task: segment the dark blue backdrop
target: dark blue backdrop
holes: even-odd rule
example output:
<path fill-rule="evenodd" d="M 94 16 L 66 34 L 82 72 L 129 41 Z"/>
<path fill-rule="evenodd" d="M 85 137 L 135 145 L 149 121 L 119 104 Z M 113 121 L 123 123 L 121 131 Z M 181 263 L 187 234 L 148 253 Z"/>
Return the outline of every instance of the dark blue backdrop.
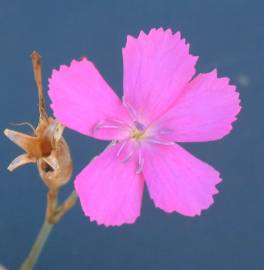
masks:
<path fill-rule="evenodd" d="M 241 93 L 243 109 L 232 133 L 224 139 L 216 142 L 186 145 L 187 149 L 219 170 L 224 180 L 219 186 L 220 192 L 215 199 L 215 204 L 199 218 L 187 218 L 177 214 L 167 214 L 155 208 L 145 192 L 141 218 L 135 224 L 114 228 L 99 227 L 83 216 L 79 203 L 56 227 L 51 236 L 36 268 L 40 270 L 99 269 L 132 270 L 136 269 L 169 270 L 233 270 L 264 269 L 264 161 L 263 157 L 264 143 L 264 86 L 263 82 L 264 72 L 264 6 L 262 1 L 227 0 L 217 1 L 208 0 L 166 1 L 143 0 L 131 1 L 80 1 L 38 1 L 0 0 L 0 102 L 1 130 L 8 126 L 9 122 L 29 121 L 35 125 L 38 119 L 37 100 L 37 92 L 33 78 L 29 55 L 34 50 L 38 50 L 43 56 L 43 75 L 45 90 L 52 69 L 64 63 L 68 64 L 74 58 L 86 55 L 92 60 L 112 87 L 121 95 L 122 87 L 122 64 L 121 49 L 124 45 L 127 34 L 137 35 L 139 31 L 161 26 L 181 31 L 190 43 L 192 53 L 200 56 L 198 71 L 206 72 L 217 66 L 220 75 L 229 76 Z M 10 161 L 22 151 L 2 135 L 0 141 L 0 262 L 12 270 L 17 268 L 27 254 L 43 220 L 45 204 L 46 189 L 40 181 L 35 166 L 30 165 L 22 167 L 13 173 L 9 173 L 6 168 Z M 71 147 L 74 164 L 74 175 L 80 171 L 92 157 L 100 152 L 106 144 L 67 130 L 65 136 Z M 72 190 L 72 183 L 62 191 L 64 196 Z"/>

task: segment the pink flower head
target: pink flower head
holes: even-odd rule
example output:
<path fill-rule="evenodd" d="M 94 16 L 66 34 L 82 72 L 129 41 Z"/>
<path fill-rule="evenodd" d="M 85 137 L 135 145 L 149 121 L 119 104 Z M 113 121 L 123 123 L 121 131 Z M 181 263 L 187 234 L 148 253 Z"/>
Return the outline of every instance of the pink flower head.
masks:
<path fill-rule="evenodd" d="M 171 30 L 160 29 L 153 29 L 147 34 L 141 31 L 137 39 L 129 35 L 123 52 L 124 78 L 123 82 L 124 94 L 122 102 L 99 73 L 93 63 L 86 59 L 79 61 L 73 60 L 70 66 L 61 66 L 59 70 L 54 70 L 49 81 L 49 94 L 52 101 L 52 108 L 57 119 L 66 126 L 83 134 L 103 140 L 114 140 L 113 144 L 91 162 L 76 178 L 75 187 L 85 213 L 92 221 L 109 226 L 133 223 L 140 214 L 144 182 L 146 183 L 149 193 L 156 206 L 167 212 L 177 212 L 187 216 L 199 215 L 213 203 L 213 195 L 218 192 L 215 186 L 221 181 L 218 172 L 206 163 L 196 158 L 173 142 L 200 142 L 217 140 L 228 134 L 232 128 L 231 123 L 235 121 L 240 110 L 239 99 L 235 86 L 229 85 L 229 78 L 218 78 L 216 69 L 209 73 L 195 75 L 195 65 L 198 58 L 189 54 L 189 46 L 177 31 L 174 35 Z"/>

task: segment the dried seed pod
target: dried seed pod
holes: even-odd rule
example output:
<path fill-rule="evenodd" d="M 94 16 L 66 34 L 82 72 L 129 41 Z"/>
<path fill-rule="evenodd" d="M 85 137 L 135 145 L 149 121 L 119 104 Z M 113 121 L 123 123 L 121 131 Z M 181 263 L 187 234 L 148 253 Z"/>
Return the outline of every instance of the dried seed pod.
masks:
<path fill-rule="evenodd" d="M 43 93 L 41 74 L 41 56 L 36 52 L 32 52 L 32 60 L 34 75 L 38 89 L 39 103 L 39 122 L 37 127 L 34 131 L 34 135 L 29 135 L 8 129 L 3 132 L 7 137 L 26 152 L 14 159 L 8 167 L 9 170 L 12 171 L 21 166 L 30 163 L 37 163 L 40 176 L 49 189 L 55 190 L 58 189 L 69 181 L 72 171 L 72 162 L 69 148 L 62 135 L 64 128 L 61 124 L 51 117 L 48 117 L 45 108 L 45 101 Z"/>
<path fill-rule="evenodd" d="M 38 169 L 41 177 L 46 184 L 50 189 L 56 189 L 65 184 L 69 181 L 72 171 L 72 164 L 69 147 L 68 146 L 62 135 L 64 128 L 62 125 L 55 120 L 49 117 L 49 123 L 43 133 L 41 143 L 42 141 L 43 156 L 37 160 Z M 45 156 L 45 151 L 49 151 L 49 154 Z"/>

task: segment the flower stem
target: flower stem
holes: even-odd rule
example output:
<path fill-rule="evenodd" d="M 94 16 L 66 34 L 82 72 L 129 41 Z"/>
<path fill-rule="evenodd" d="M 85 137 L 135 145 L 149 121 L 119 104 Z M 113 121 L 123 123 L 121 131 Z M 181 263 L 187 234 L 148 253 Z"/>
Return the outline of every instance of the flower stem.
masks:
<path fill-rule="evenodd" d="M 49 190 L 47 197 L 47 207 L 45 220 L 37 237 L 28 256 L 21 266 L 20 270 L 32 270 L 36 263 L 54 226 L 54 225 L 58 223 L 61 219 L 75 204 L 77 200 L 77 195 L 74 190 L 63 203 L 59 206 L 57 206 L 57 201 L 58 191 Z"/>
<path fill-rule="evenodd" d="M 49 237 L 50 233 L 51 232 L 54 225 L 49 223 L 45 220 L 39 233 L 33 246 L 29 255 L 22 265 L 21 268 L 21 270 L 28 270 L 33 269 L 34 265 L 35 265 L 44 246 L 48 237 Z"/>

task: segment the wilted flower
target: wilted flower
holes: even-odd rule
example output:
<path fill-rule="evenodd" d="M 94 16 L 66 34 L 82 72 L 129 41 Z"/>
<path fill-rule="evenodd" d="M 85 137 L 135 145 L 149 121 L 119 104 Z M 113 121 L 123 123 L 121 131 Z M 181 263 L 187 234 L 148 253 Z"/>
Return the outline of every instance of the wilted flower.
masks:
<path fill-rule="evenodd" d="M 65 214 L 76 204 L 77 196 L 74 190 L 62 203 L 58 204 L 58 196 L 60 188 L 69 181 L 72 171 L 72 162 L 68 145 L 62 135 L 64 128 L 57 120 L 47 115 L 45 107 L 45 100 L 43 92 L 41 69 L 41 57 L 37 52 L 33 52 L 31 56 L 35 80 L 37 85 L 39 101 L 39 121 L 36 129 L 29 123 L 22 123 L 17 125 L 25 124 L 29 125 L 34 133 L 30 135 L 8 129 L 4 129 L 4 134 L 12 141 L 26 152 L 14 159 L 8 167 L 9 170 L 12 171 L 23 165 L 30 163 L 36 163 L 41 178 L 48 188 L 47 197 L 47 202 L 45 218 L 43 225 L 29 254 L 21 266 L 21 270 L 33 269 L 52 229 L 54 224 L 58 223 Z M 0 266 L 0 270 L 5 270 L 5 268 Z"/>
<path fill-rule="evenodd" d="M 76 178 L 75 185 L 83 209 L 86 215 L 99 224 L 110 225 L 120 225 L 124 223 L 133 223 L 140 213 L 144 182 L 146 182 L 150 195 L 156 206 L 167 212 L 175 211 L 187 216 L 199 215 L 203 209 L 207 209 L 213 202 L 213 195 L 217 193 L 216 185 L 221 181 L 218 171 L 194 157 L 174 142 L 199 142 L 217 140 L 228 134 L 232 128 L 231 124 L 240 110 L 238 94 L 227 78 L 218 78 L 216 70 L 206 74 L 198 74 L 194 79 L 197 58 L 189 54 L 189 45 L 180 37 L 180 33 L 172 34 L 170 29 L 165 31 L 161 28 L 152 30 L 147 34 L 141 32 L 138 38 L 128 36 L 126 45 L 123 51 L 124 77 L 124 94 L 122 102 L 103 79 L 93 64 L 89 60 L 73 61 L 70 66 L 62 66 L 58 71 L 54 70 L 49 83 L 49 92 L 52 102 L 51 106 L 57 119 L 64 125 L 83 134 L 103 140 L 114 140 L 113 144 L 91 162 Z"/>
<path fill-rule="evenodd" d="M 64 128 L 60 123 L 51 117 L 48 117 L 45 108 L 45 102 L 43 92 L 41 76 L 41 69 L 40 56 L 37 52 L 33 52 L 32 57 L 33 69 L 38 89 L 39 101 L 39 122 L 36 130 L 34 127 L 27 123 L 33 130 L 33 134 L 31 135 L 26 134 L 8 129 L 4 129 L 4 134 L 12 141 L 25 151 L 25 153 L 20 155 L 12 161 L 8 168 L 11 172 L 12 171 L 21 166 L 30 163 L 36 163 L 41 177 L 45 184 L 52 190 L 56 190 L 69 181 L 72 171 L 72 162 L 69 148 L 62 135 Z"/>

